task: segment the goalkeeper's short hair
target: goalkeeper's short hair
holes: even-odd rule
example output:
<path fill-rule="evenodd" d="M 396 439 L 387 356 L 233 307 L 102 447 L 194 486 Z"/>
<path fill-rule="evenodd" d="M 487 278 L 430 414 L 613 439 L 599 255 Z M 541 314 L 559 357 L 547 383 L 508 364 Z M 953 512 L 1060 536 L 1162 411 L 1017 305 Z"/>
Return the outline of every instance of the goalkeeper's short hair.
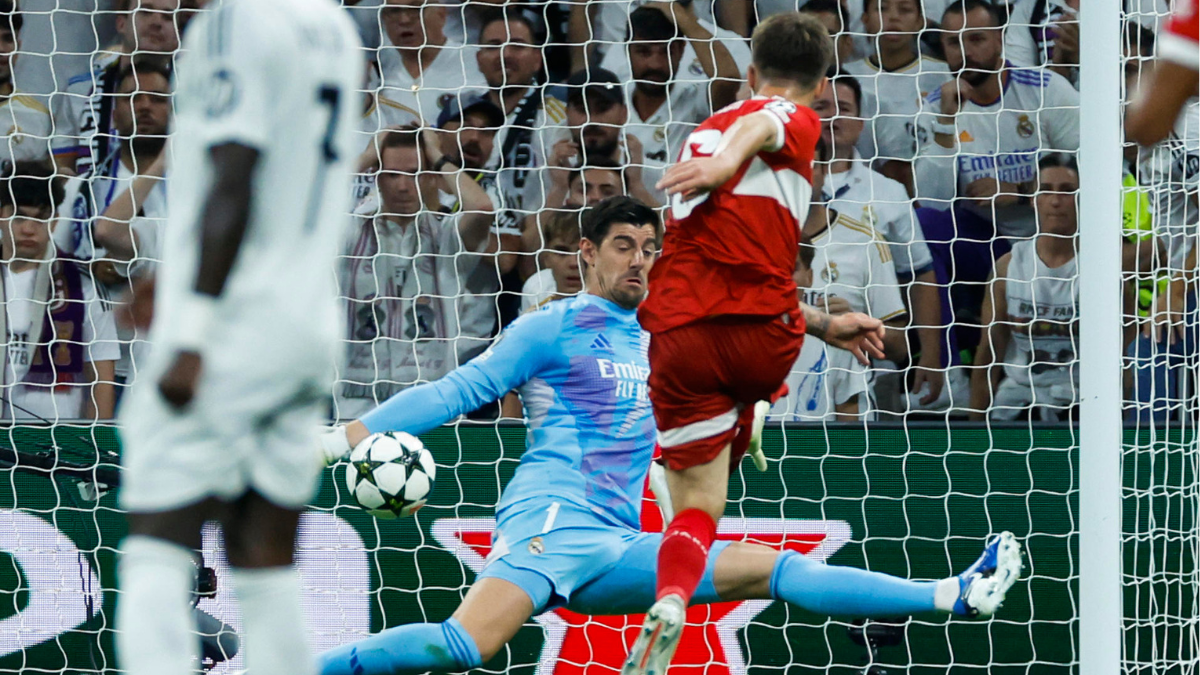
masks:
<path fill-rule="evenodd" d="M 581 235 L 598 246 L 602 244 L 614 224 L 624 223 L 639 226 L 649 224 L 654 227 L 657 239 L 661 245 L 662 233 L 662 224 L 657 212 L 649 206 L 634 198 L 625 196 L 614 196 L 605 199 L 585 211 L 582 218 Z"/>

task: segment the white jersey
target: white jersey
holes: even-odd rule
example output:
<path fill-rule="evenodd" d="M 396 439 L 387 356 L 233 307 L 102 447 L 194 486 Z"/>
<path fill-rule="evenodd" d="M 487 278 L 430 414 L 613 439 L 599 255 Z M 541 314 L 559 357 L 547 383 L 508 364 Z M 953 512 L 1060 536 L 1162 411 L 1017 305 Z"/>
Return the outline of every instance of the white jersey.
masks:
<path fill-rule="evenodd" d="M 51 156 L 52 123 L 48 107 L 34 97 L 15 93 L 0 103 L 0 162 L 10 162 L 30 160 L 44 160 Z"/>
<path fill-rule="evenodd" d="M 874 160 L 912 160 L 919 144 L 914 120 L 925 99 L 952 78 L 945 62 L 921 54 L 905 67 L 892 71 L 884 70 L 865 58 L 847 63 L 844 70 L 854 76 L 860 84 L 862 92 L 860 116 L 865 119 L 863 132 L 857 146 L 864 157 Z"/>
<path fill-rule="evenodd" d="M 1139 177 L 1143 185 L 1147 187 L 1154 213 L 1155 229 L 1165 246 L 1172 269 L 1182 269 L 1186 256 L 1195 237 L 1195 227 L 1198 220 L 1197 192 L 1200 188 L 1200 100 L 1193 98 L 1187 104 L 1176 121 L 1175 127 L 1167 139 L 1142 155 Z"/>
<path fill-rule="evenodd" d="M 912 207 L 912 202 L 902 184 L 875 171 L 856 152 L 849 171 L 826 174 L 824 186 L 828 208 L 847 215 L 873 228 L 889 242 L 897 274 L 912 275 L 930 268 L 932 264 L 932 257 Z"/>
<path fill-rule="evenodd" d="M 344 319 L 340 322 L 351 341 L 337 396 L 337 418 L 346 420 L 362 414 L 400 390 L 438 379 L 457 366 L 458 347 L 464 331 L 461 298 L 472 291 L 466 286 L 481 266 L 479 253 L 465 250 L 458 229 L 459 216 L 426 211 L 404 226 L 374 215 L 373 203 L 364 204 L 359 211 L 365 213 L 350 224 L 339 269 L 339 292 L 344 303 Z M 490 336 L 477 345 L 485 348 Z"/>
<path fill-rule="evenodd" d="M 666 101 L 647 118 L 642 119 L 633 103 L 635 84 L 629 83 L 625 88 L 625 95 L 628 112 L 628 118 L 623 131 L 636 137 L 643 147 L 643 182 L 649 192 L 657 196 L 664 203 L 668 202 L 664 192 L 657 189 L 656 184 L 666 170 L 678 157 L 686 139 L 698 126 L 713 114 L 708 94 L 708 82 L 684 81 L 675 81 L 669 89 Z"/>
<path fill-rule="evenodd" d="M 1018 185 L 1036 180 L 1040 153 L 1052 151 L 1075 152 L 1079 146 L 1079 94 L 1066 79 L 1054 72 L 1040 69 L 1023 69 L 1007 64 L 1001 98 L 987 106 L 968 101 L 955 118 L 956 142 L 952 149 L 936 144 L 932 127 L 940 113 L 941 91 L 937 89 L 928 96 L 918 119 L 922 141 L 913 170 L 917 197 L 925 206 L 946 209 L 956 197 L 964 195 L 966 186 L 979 179 L 988 178 Z M 1020 205 L 995 210 L 994 218 L 1003 235 L 1029 236 L 1036 228 L 1032 204 Z M 993 220 L 993 209 L 989 206 L 978 213 L 989 220 Z"/>
<path fill-rule="evenodd" d="M 387 98 L 411 110 L 415 110 L 425 126 L 434 126 L 441 112 L 456 96 L 465 101 L 471 89 L 486 88 L 486 81 L 478 66 L 477 57 L 478 47 L 449 42 L 439 49 L 433 61 L 426 66 L 415 79 L 404 66 L 397 50 L 386 39 L 379 52 L 379 63 L 381 76 L 380 93 Z"/>
<path fill-rule="evenodd" d="M 806 335 L 803 341 L 800 353 L 786 381 L 789 391 L 788 395 L 779 399 L 771 408 L 768 417 L 769 421 L 803 422 L 836 421 L 836 406 L 846 403 L 866 394 L 870 386 L 869 375 L 865 367 L 848 351 L 831 346 L 811 335 Z"/>
<path fill-rule="evenodd" d="M 350 207 L 351 169 L 356 153 L 354 138 L 361 111 L 358 94 L 363 68 L 361 43 L 351 20 L 332 0 L 238 0 L 221 3 L 190 25 L 177 72 L 176 114 L 169 190 L 170 220 L 162 241 L 163 263 L 158 276 L 153 343 L 168 346 L 181 336 L 173 334 L 182 298 L 192 295 L 200 256 L 200 221 L 213 177 L 209 149 L 232 142 L 259 150 L 250 217 L 238 257 L 222 293 L 213 333 L 222 335 L 219 349 L 204 352 L 206 371 L 211 361 L 245 364 L 235 370 L 239 377 L 263 377 L 302 358 L 319 365 L 325 355 L 332 359 L 339 339 L 334 264 Z M 155 355 L 171 355 L 170 348 L 155 351 Z"/>
<path fill-rule="evenodd" d="M 904 315 L 906 310 L 900 293 L 889 244 L 872 227 L 839 212 L 837 218 L 825 229 L 811 238 L 816 251 L 812 265 L 813 283 L 811 288 L 802 289 L 803 301 L 811 306 L 823 307 L 825 297 L 841 297 L 848 301 L 853 310 L 885 321 Z"/>
<path fill-rule="evenodd" d="M 528 130 L 525 140 L 514 142 L 510 162 L 497 172 L 496 185 L 508 208 L 523 216 L 540 211 L 545 206 L 545 196 L 550 190 L 550 180 L 545 170 L 548 154 L 556 141 L 570 137 L 566 126 L 566 106 L 563 101 L 551 95 L 546 87 L 527 92 L 530 103 L 538 103 L 536 96 L 541 99 L 531 123 L 518 126 L 518 115 L 523 107 L 520 103 L 506 115 L 505 125 L 495 135 L 492 155 L 486 166 L 497 167 L 502 166 L 502 151 L 509 142 L 509 135 Z M 464 93 L 464 99 L 470 94 Z"/>
<path fill-rule="evenodd" d="M 1007 317 L 997 318 L 1012 325 L 1012 336 L 1004 360 L 1004 372 L 1015 383 L 1028 387 L 1047 388 L 1057 385 L 1074 386 L 1078 381 L 1077 349 L 1079 337 L 1078 310 L 1079 292 L 1076 259 L 1056 268 L 1048 268 L 1036 252 L 1036 239 L 1017 242 L 1013 247 L 1006 277 Z"/>
<path fill-rule="evenodd" d="M 0 407 L 0 419 L 35 420 L 39 418 L 53 420 L 82 418 L 84 413 L 85 393 L 90 390 L 85 384 L 23 384 L 35 355 L 31 334 L 42 327 L 47 308 L 46 300 L 37 300 L 35 289 L 39 272 L 46 273 L 37 267 L 13 274 L 7 265 L 2 269 L 7 352 L 6 367 L 3 376 L 3 390 L 7 398 Z M 81 340 L 84 345 L 83 360 L 88 363 L 116 360 L 121 356 L 113 314 L 105 309 L 99 299 L 90 275 L 82 273 L 82 295 L 84 310 Z M 56 336 L 43 334 L 37 340 L 43 344 L 52 341 Z"/>

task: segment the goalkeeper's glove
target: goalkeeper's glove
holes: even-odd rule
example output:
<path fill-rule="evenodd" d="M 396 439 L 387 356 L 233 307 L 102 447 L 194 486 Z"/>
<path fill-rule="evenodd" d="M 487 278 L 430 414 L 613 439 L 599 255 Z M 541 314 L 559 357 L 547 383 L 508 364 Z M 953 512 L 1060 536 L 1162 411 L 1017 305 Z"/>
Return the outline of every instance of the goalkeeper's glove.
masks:
<path fill-rule="evenodd" d="M 326 465 L 331 465 L 346 457 L 351 450 L 345 425 L 337 425 L 319 430 L 318 437 L 322 456 Z"/>
<path fill-rule="evenodd" d="M 762 449 L 762 438 L 766 415 L 770 411 L 771 404 L 766 401 L 760 401 L 755 404 L 751 435 L 747 451 L 757 469 L 761 472 L 765 472 L 768 467 L 767 460 Z"/>
<path fill-rule="evenodd" d="M 664 466 L 657 461 L 651 461 L 649 475 L 649 485 L 662 515 L 664 531 L 674 518 L 674 512 L 670 494 L 666 481 Z"/>

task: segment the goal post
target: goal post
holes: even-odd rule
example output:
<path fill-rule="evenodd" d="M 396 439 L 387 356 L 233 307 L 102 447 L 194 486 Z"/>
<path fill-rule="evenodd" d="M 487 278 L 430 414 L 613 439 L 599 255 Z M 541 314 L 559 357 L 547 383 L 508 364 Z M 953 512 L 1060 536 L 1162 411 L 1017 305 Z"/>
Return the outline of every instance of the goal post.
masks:
<path fill-rule="evenodd" d="M 1079 168 L 1081 190 L 1079 202 L 1080 366 L 1081 415 L 1079 429 L 1079 672 L 1091 675 L 1118 675 L 1121 671 L 1122 644 L 1121 511 L 1122 494 L 1121 317 L 1122 137 L 1121 116 L 1122 3 L 1118 0 L 1090 0 L 1080 13 L 1080 133 Z"/>

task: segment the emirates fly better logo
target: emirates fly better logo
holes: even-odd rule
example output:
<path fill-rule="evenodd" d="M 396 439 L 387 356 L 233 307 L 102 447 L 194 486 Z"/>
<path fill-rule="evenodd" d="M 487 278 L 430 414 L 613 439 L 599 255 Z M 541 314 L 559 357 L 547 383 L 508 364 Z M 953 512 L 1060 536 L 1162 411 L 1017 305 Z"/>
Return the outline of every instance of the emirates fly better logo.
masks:
<path fill-rule="evenodd" d="M 537 675 L 606 675 L 618 672 L 643 622 L 643 614 L 598 617 L 582 615 L 563 608 L 534 617 L 545 631 L 545 641 L 538 663 Z M 771 604 L 771 599 L 720 603 L 689 608 L 688 621 L 673 661 L 674 669 L 699 675 L 745 675 L 747 665 L 736 633 Z M 794 550 L 816 560 L 824 560 L 841 548 L 852 536 L 848 522 L 837 521 L 726 517 L 719 523 L 718 540 L 757 542 L 778 549 Z M 432 535 L 467 567 L 477 573 L 481 571 L 490 552 L 495 520 L 490 518 L 440 519 L 432 525 Z M 662 517 L 651 498 L 643 501 L 642 530 L 651 532 L 662 531 Z"/>

